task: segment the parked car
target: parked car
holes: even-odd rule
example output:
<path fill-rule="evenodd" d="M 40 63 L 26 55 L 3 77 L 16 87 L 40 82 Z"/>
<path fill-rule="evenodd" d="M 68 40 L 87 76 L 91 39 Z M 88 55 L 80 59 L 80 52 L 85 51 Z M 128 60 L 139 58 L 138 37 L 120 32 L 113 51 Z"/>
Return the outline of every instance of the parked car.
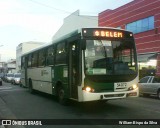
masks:
<path fill-rule="evenodd" d="M 21 73 L 14 73 L 14 75 L 11 81 L 12 84 L 21 84 Z"/>
<path fill-rule="evenodd" d="M 3 78 L 4 77 L 4 73 L 0 73 L 0 78 Z"/>
<path fill-rule="evenodd" d="M 13 73 L 7 73 L 6 76 L 5 81 L 7 82 L 11 82 L 12 79 L 14 75 Z"/>
<path fill-rule="evenodd" d="M 160 78 L 158 78 L 154 76 L 146 76 L 144 77 L 140 80 L 138 84 L 139 84 L 139 90 L 140 94 L 148 96 L 149 95 L 156 95 L 160 100 Z"/>
<path fill-rule="evenodd" d="M 2 79 L 0 77 L 0 87 L 2 84 Z"/>
<path fill-rule="evenodd" d="M 6 77 L 7 75 L 6 72 L 2 78 L 3 81 L 6 81 Z"/>

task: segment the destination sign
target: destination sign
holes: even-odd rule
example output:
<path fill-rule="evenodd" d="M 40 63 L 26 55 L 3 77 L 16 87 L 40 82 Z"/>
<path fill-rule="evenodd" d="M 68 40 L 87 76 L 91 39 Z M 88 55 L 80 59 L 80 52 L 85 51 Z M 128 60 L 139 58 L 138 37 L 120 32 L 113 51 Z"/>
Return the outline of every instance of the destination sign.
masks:
<path fill-rule="evenodd" d="M 123 38 L 123 33 L 122 32 L 114 31 L 104 30 L 106 31 L 102 30 L 97 30 L 93 32 L 93 36 L 102 37 L 108 37 L 113 38 L 111 37 L 116 38 Z"/>

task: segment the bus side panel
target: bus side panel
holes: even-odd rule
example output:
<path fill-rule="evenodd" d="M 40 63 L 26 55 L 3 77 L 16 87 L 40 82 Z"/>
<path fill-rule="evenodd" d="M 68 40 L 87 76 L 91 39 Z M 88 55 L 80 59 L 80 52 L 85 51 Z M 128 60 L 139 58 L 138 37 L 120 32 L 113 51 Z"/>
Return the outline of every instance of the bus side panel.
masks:
<path fill-rule="evenodd" d="M 28 80 L 31 79 L 32 83 L 32 85 L 33 89 L 43 92 L 47 93 L 52 94 L 52 80 L 51 71 L 51 67 L 44 67 L 42 68 L 31 68 L 27 70 L 28 74 Z"/>
<path fill-rule="evenodd" d="M 62 86 L 66 93 L 64 94 L 66 94 L 66 98 L 69 98 L 69 94 L 68 96 L 69 92 L 68 79 L 68 66 L 66 65 L 56 65 L 54 68 L 54 74 L 53 79 L 54 83 L 53 81 L 54 85 L 54 88 L 57 88 L 58 86 Z M 56 90 L 54 90 L 53 92 L 55 95 L 56 91 L 55 93 Z"/>

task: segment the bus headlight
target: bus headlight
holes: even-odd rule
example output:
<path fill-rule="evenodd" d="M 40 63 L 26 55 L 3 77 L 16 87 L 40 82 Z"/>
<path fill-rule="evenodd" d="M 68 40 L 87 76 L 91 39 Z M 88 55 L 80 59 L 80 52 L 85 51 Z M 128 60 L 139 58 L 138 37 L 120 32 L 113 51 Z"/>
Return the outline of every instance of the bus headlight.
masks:
<path fill-rule="evenodd" d="M 132 86 L 128 88 L 128 91 L 134 90 L 139 87 L 135 84 L 133 85 Z"/>
<path fill-rule="evenodd" d="M 94 92 L 94 89 L 88 86 L 84 87 L 81 89 L 87 92 Z"/>
<path fill-rule="evenodd" d="M 89 87 L 87 87 L 84 89 L 88 92 L 92 91 L 91 90 L 91 88 Z"/>
<path fill-rule="evenodd" d="M 139 87 L 135 84 L 131 87 L 133 87 L 133 91 L 134 90 Z"/>

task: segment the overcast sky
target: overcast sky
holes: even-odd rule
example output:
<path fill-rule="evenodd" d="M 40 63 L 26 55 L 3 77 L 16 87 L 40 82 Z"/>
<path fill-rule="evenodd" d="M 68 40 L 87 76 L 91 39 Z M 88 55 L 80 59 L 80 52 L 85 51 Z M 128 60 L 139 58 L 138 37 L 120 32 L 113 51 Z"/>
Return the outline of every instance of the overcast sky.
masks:
<path fill-rule="evenodd" d="M 107 9 L 114 9 L 132 1 L 134 0 L 75 0 L 21 0 L 0 0 L 0 58 L 2 61 L 6 61 L 9 59 L 15 59 L 16 57 L 16 46 L 23 42 L 33 41 L 44 42 L 50 42 L 52 37 L 60 27 L 63 23 L 63 19 L 69 15 L 77 10 L 80 10 L 80 14 L 83 15 L 91 15 L 96 16 L 101 12 Z"/>

